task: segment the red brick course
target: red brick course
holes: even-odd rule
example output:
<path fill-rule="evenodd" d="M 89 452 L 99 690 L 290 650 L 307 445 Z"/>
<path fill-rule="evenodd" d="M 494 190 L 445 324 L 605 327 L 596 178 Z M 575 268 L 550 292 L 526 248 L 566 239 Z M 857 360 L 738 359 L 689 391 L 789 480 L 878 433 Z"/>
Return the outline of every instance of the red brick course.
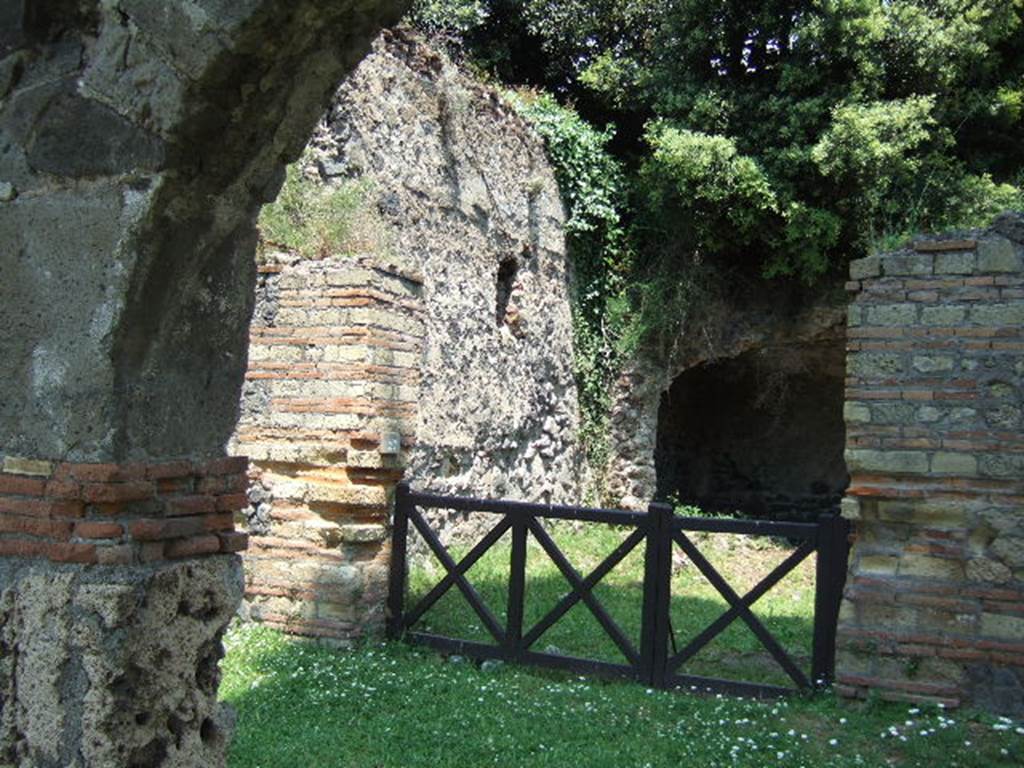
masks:
<path fill-rule="evenodd" d="M 174 461 L 129 464 L 60 462 L 53 464 L 49 476 L 24 475 L 13 472 L 0 472 L 0 556 L 42 558 L 57 562 L 120 565 L 243 551 L 247 545 L 247 535 L 234 532 L 233 513 L 246 506 L 247 458 L 229 457 L 206 462 Z"/>

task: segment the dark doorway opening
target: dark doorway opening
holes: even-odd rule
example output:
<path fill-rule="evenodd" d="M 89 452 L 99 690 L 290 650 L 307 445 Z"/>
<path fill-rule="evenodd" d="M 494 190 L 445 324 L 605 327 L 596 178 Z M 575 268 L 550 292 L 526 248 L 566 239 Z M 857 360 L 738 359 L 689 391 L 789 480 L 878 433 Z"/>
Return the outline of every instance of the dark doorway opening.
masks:
<path fill-rule="evenodd" d="M 845 353 L 842 342 L 834 341 L 760 349 L 725 360 L 701 365 L 681 373 L 661 399 L 655 459 L 659 498 L 699 507 L 706 512 L 781 519 L 809 519 L 821 513 L 836 512 L 849 479 L 844 460 L 845 427 L 843 418 Z"/>

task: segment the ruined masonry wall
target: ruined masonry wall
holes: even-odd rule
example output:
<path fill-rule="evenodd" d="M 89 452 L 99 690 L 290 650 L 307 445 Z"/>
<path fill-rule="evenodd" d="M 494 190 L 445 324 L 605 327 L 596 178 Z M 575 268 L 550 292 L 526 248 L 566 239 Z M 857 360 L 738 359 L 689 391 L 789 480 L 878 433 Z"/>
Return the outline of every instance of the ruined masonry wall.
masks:
<path fill-rule="evenodd" d="M 252 458 L 251 504 L 245 516 L 252 539 L 246 560 L 248 616 L 291 633 L 344 640 L 382 627 L 387 584 L 387 524 L 394 487 L 403 476 L 422 488 L 448 493 L 568 503 L 581 501 L 582 454 L 576 439 L 579 419 L 573 373 L 568 261 L 562 232 L 564 217 L 555 179 L 540 139 L 496 97 L 408 31 L 387 31 L 338 93 L 312 140 L 305 171 L 327 185 L 357 181 L 365 198 L 345 248 L 322 259 L 286 253 L 270 255 L 259 276 L 241 418 L 233 449 Z M 489 517 L 440 512 L 430 513 L 443 541 L 478 538 Z"/>
<path fill-rule="evenodd" d="M 968 700 L 1003 711 L 1024 712 L 1024 440 L 1021 429 L 1024 406 L 1024 216 L 1004 215 L 988 230 L 918 241 L 904 250 L 852 262 L 846 404 L 847 462 L 852 478 L 843 510 L 856 522 L 856 538 L 839 630 L 838 683 L 843 694 L 862 697 L 873 689 L 888 698 L 956 703 Z"/>
<path fill-rule="evenodd" d="M 357 64 L 382 25 L 393 23 L 407 10 L 407 0 L 326 3 L 315 0 L 186 0 L 170 3 L 128 0 L 0 0 L 0 360 L 0 687 L 0 765 L 24 768 L 217 768 L 224 765 L 231 718 L 217 702 L 221 637 L 242 598 L 240 549 L 246 538 L 233 532 L 232 512 L 243 503 L 244 459 L 220 463 L 237 420 L 255 278 L 255 222 L 261 203 L 276 197 L 286 163 L 299 155 L 337 84 Z"/>

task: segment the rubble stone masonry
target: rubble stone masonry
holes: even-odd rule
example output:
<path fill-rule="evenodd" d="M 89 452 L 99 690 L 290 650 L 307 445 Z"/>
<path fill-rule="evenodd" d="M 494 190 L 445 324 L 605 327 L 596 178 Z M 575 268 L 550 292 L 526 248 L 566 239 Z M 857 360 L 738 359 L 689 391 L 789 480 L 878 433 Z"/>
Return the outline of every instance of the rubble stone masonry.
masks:
<path fill-rule="evenodd" d="M 851 568 L 840 618 L 838 680 L 841 694 L 864 697 L 872 689 L 886 698 L 956 704 L 969 700 L 1002 711 L 1024 713 L 1024 439 L 1021 432 L 1024 385 L 1024 216 L 1005 214 L 988 230 L 915 241 L 903 250 L 854 261 L 851 268 L 846 405 L 847 463 L 852 477 L 843 512 L 857 522 Z"/>
<path fill-rule="evenodd" d="M 369 55 L 339 89 L 304 158 L 303 171 L 319 189 L 355 182 L 363 192 L 349 238 L 324 254 L 267 251 L 259 271 L 246 377 L 233 451 L 252 457 L 248 506 L 241 521 L 252 537 L 245 561 L 248 617 L 291 633 L 343 642 L 383 627 L 388 562 L 387 527 L 393 490 L 401 477 L 437 492 L 564 503 L 580 502 L 582 482 L 569 298 L 570 270 L 564 242 L 564 216 L 555 178 L 539 137 L 490 89 L 483 87 L 408 30 L 384 32 Z M 472 539 L 491 522 L 484 516 L 435 510 L 430 519 L 443 540 Z"/>

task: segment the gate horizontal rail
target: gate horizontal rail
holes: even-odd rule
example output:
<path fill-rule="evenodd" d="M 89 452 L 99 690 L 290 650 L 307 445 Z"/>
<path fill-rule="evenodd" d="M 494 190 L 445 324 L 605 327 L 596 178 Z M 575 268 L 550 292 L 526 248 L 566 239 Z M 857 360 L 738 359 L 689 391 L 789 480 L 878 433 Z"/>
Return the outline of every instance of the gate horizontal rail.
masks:
<path fill-rule="evenodd" d="M 413 491 L 403 482 L 397 489 L 392 538 L 387 630 L 390 637 L 448 652 L 483 659 L 498 659 L 574 672 L 629 678 L 657 687 L 692 687 L 745 696 L 779 696 L 832 683 L 834 671 L 836 622 L 847 568 L 849 525 L 835 515 L 823 515 L 814 524 L 732 519 L 677 517 L 669 505 L 653 503 L 645 513 L 627 511 L 459 497 Z M 804 560 L 817 552 L 812 660 L 809 677 L 752 611 L 752 606 Z M 792 681 L 793 687 L 681 674 L 678 669 L 737 620 L 742 620 Z M 746 594 L 739 595 L 686 534 L 695 532 L 726 533 L 784 537 L 800 543 L 795 550 Z M 675 645 L 670 616 L 672 558 L 677 546 L 724 599 L 727 609 L 679 650 Z M 574 606 L 583 602 L 625 659 L 625 664 L 533 650 L 533 645 Z M 635 646 L 594 594 L 594 588 L 642 543 L 645 551 L 639 646 Z M 579 574 L 540 522 L 546 518 L 612 525 L 631 530 L 622 542 L 587 575 Z M 534 626 L 524 628 L 527 542 L 531 535 L 569 584 L 569 590 Z M 455 638 L 417 630 L 414 625 L 453 587 L 458 589 L 493 639 L 493 644 Z M 466 574 L 509 530 L 513 534 L 505 621 L 501 623 L 467 579 Z M 488 533 L 457 562 L 433 530 L 420 509 L 443 509 L 501 516 Z M 407 547 L 411 524 L 444 568 L 446 575 L 410 608 L 405 606 L 408 575 Z"/>

